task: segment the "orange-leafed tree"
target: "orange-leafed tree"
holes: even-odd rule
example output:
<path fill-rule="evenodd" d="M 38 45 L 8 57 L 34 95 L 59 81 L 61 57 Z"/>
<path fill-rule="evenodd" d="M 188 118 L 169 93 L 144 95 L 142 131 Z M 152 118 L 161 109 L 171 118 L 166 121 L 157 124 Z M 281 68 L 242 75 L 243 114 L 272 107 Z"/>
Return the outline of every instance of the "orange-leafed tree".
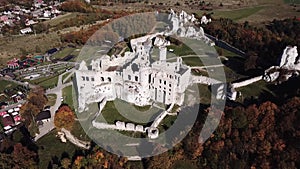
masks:
<path fill-rule="evenodd" d="M 65 105 L 62 105 L 57 111 L 54 118 L 54 123 L 57 128 L 64 128 L 70 130 L 72 129 L 75 119 L 75 115 L 73 111 L 71 110 L 69 106 Z"/>

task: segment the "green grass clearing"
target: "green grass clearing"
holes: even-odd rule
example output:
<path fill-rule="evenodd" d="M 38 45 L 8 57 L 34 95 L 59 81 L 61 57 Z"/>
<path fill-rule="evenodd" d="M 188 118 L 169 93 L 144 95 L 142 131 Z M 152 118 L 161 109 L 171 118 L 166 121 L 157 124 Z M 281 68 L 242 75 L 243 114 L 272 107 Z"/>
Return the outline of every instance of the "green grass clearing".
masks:
<path fill-rule="evenodd" d="M 184 64 L 188 65 L 189 66 L 203 66 L 203 64 L 200 57 L 194 56 L 190 56 L 192 57 L 183 57 L 182 59 Z"/>
<path fill-rule="evenodd" d="M 221 53 L 221 56 L 230 57 L 234 57 L 238 56 L 238 55 L 225 49 L 221 48 L 217 46 L 214 46 L 217 52 L 218 50 L 221 51 L 222 55 Z"/>
<path fill-rule="evenodd" d="M 237 99 L 239 100 L 237 101 L 243 102 L 244 99 L 247 99 L 259 97 L 262 93 L 269 93 L 274 96 L 275 96 L 275 92 L 274 94 L 267 86 L 267 82 L 266 82 L 262 80 L 255 83 L 251 84 L 247 86 L 236 89 L 237 91 L 241 92 L 241 97 Z"/>
<path fill-rule="evenodd" d="M 148 123 L 157 116 L 160 112 L 158 108 L 146 106 L 142 108 L 143 107 L 137 107 L 120 100 L 117 100 L 113 102 L 107 102 L 104 109 L 102 110 L 101 114 L 107 123 L 112 124 L 113 124 L 117 121 L 130 122 L 132 122 L 136 124 L 140 124 L 144 125 Z M 102 121 L 103 119 L 98 119 L 98 121 Z"/>
<path fill-rule="evenodd" d="M 16 83 L 5 80 L 2 80 L 1 78 L 0 83 L 0 87 L 1 85 L 0 92 L 1 93 L 6 89 L 14 88 L 18 86 Z"/>
<path fill-rule="evenodd" d="M 53 88 L 57 85 L 58 81 L 58 76 L 54 76 L 54 77 L 42 82 L 37 85 L 39 85 L 45 88 L 45 89 L 52 88 Z"/>
<path fill-rule="evenodd" d="M 61 59 L 67 56 L 72 54 L 76 49 L 74 48 L 67 47 L 61 50 L 55 54 L 54 53 L 53 58 L 57 59 Z"/>
<path fill-rule="evenodd" d="M 67 143 L 63 143 L 55 136 L 57 133 L 57 131 L 55 130 L 49 133 L 37 141 L 37 144 L 39 148 L 38 150 L 39 158 L 39 168 L 47 168 L 52 159 L 56 159 L 60 161 L 62 157 L 67 156 L 68 156 L 71 160 L 76 151 L 80 150 L 81 149 L 77 147 L 68 141 Z"/>
<path fill-rule="evenodd" d="M 175 50 L 172 52 L 177 56 L 193 55 L 197 55 L 195 53 L 191 48 L 184 44 L 182 44 L 178 46 L 174 45 L 171 45 L 167 47 L 169 49 L 167 50 L 171 49 Z"/>
<path fill-rule="evenodd" d="M 62 90 L 62 94 L 64 99 L 63 103 L 67 104 L 73 109 L 74 109 L 73 102 L 73 98 L 72 91 L 73 93 L 73 88 L 72 86 L 68 86 L 66 87 Z"/>
<path fill-rule="evenodd" d="M 82 127 L 79 121 L 75 121 L 72 129 L 71 132 L 74 136 L 81 140 L 87 141 L 91 141 L 91 140 L 87 134 Z"/>
<path fill-rule="evenodd" d="M 38 85 L 46 89 L 51 88 L 57 87 L 56 86 L 58 82 L 58 76 L 60 75 L 56 75 L 48 77 L 43 77 L 35 80 L 29 81 L 27 82 Z"/>
<path fill-rule="evenodd" d="M 264 8 L 266 7 L 262 6 L 256 6 L 254 7 L 250 7 L 241 9 L 229 10 L 219 10 L 213 11 L 213 15 L 212 16 L 216 18 L 227 18 L 231 19 L 235 21 L 237 21 L 241 19 L 246 18 L 258 12 Z M 203 14 L 202 10 L 199 14 L 201 16 Z"/>

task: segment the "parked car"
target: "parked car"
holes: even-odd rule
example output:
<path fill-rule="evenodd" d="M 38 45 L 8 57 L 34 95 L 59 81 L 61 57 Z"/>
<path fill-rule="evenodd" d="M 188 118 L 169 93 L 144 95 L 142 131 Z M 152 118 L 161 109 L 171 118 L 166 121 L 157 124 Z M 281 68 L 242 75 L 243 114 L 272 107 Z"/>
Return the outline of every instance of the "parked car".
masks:
<path fill-rule="evenodd" d="M 20 124 L 21 122 L 20 123 L 21 119 L 21 118 L 18 112 L 13 112 L 12 115 L 16 125 Z"/>

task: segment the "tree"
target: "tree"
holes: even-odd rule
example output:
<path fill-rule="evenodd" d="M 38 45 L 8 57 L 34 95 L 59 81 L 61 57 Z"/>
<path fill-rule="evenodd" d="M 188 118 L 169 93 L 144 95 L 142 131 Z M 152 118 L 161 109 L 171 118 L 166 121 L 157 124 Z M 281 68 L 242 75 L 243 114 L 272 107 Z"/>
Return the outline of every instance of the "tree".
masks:
<path fill-rule="evenodd" d="M 73 126 L 75 119 L 75 115 L 72 110 L 71 110 L 69 106 L 65 105 L 62 105 L 57 111 L 54 118 L 54 123 L 57 128 L 65 128 L 69 130 L 71 130 Z"/>
<path fill-rule="evenodd" d="M 71 162 L 71 160 L 69 158 L 65 158 L 61 160 L 61 164 L 63 168 L 67 169 L 70 168 Z"/>
<path fill-rule="evenodd" d="M 28 102 L 22 106 L 20 110 L 20 113 L 23 119 L 24 119 L 24 123 L 27 127 L 33 122 L 35 117 L 40 111 L 36 106 L 29 102 Z"/>
<path fill-rule="evenodd" d="M 20 113 L 22 116 L 27 127 L 33 122 L 37 114 L 43 109 L 47 102 L 47 99 L 44 94 L 44 90 L 41 88 L 38 88 L 31 90 L 28 95 L 28 102 L 21 107 Z"/>
<path fill-rule="evenodd" d="M 251 69 L 256 69 L 257 67 L 257 63 L 258 55 L 256 53 L 252 52 L 248 52 L 246 55 L 247 58 L 244 65 L 244 70 L 247 71 Z"/>
<path fill-rule="evenodd" d="M 13 148 L 13 152 L 10 154 L 0 153 L 0 168 L 6 169 L 13 168 L 30 168 L 35 169 L 33 168 L 38 168 L 37 165 L 38 157 L 36 153 L 32 151 L 29 150 L 20 143 L 16 143 Z"/>

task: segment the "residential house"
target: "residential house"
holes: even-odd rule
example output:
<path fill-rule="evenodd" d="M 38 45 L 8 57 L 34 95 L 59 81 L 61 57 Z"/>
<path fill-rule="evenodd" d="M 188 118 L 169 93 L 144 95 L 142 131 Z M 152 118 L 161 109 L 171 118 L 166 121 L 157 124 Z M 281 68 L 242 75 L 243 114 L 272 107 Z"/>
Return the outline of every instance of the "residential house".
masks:
<path fill-rule="evenodd" d="M 35 120 L 38 124 L 42 124 L 50 121 L 51 117 L 51 113 L 50 110 L 43 110 L 45 111 L 41 111 L 36 117 Z"/>
<path fill-rule="evenodd" d="M 5 131 L 6 133 L 6 131 L 9 132 L 15 124 L 12 117 L 8 114 L 6 114 L 2 116 L 1 121 L 2 125 L 4 126 L 3 128 Z"/>
<path fill-rule="evenodd" d="M 8 21 L 8 16 L 4 15 L 2 16 L 0 16 L 0 21 L 4 22 Z"/>
<path fill-rule="evenodd" d="M 15 58 L 7 62 L 7 67 L 10 69 L 18 69 L 20 67 L 19 63 L 19 59 Z"/>
<path fill-rule="evenodd" d="M 47 51 L 47 53 L 48 57 L 49 56 L 54 54 L 59 51 L 58 50 L 57 48 L 53 48 Z"/>

